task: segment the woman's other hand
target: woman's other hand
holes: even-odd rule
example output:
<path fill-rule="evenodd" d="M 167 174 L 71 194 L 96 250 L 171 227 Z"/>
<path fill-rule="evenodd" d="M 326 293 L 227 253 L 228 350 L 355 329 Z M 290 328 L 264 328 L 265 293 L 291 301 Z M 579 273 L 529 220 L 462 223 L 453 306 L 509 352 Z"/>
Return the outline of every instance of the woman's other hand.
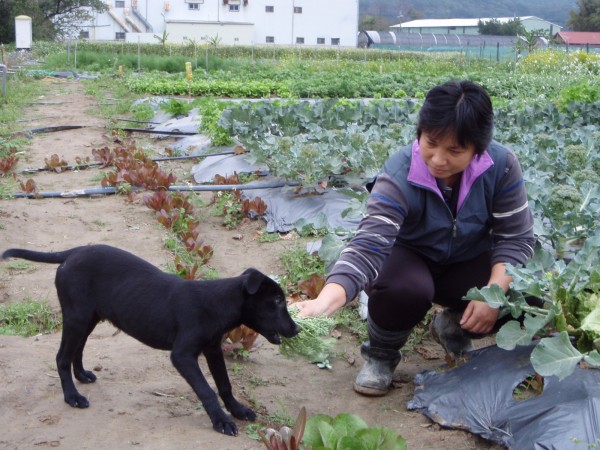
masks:
<path fill-rule="evenodd" d="M 499 312 L 499 308 L 493 308 L 484 302 L 476 300 L 471 300 L 464 312 L 460 322 L 460 326 L 467 331 L 478 334 L 486 334 L 491 332 L 498 318 Z"/>

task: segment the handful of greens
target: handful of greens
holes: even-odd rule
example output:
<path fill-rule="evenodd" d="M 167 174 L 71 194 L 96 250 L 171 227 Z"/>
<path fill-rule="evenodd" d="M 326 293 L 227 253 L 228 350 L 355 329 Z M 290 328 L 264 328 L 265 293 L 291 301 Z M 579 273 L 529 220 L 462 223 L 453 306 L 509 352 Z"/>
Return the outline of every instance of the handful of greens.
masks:
<path fill-rule="evenodd" d="M 335 340 L 329 336 L 334 327 L 335 323 L 333 319 L 324 316 L 310 317 L 298 317 L 298 308 L 290 308 L 290 315 L 302 330 L 299 334 L 292 338 L 281 338 L 280 352 L 284 355 L 290 357 L 294 355 L 300 355 L 308 359 L 311 363 L 315 363 L 321 368 L 330 368 L 329 360 Z"/>

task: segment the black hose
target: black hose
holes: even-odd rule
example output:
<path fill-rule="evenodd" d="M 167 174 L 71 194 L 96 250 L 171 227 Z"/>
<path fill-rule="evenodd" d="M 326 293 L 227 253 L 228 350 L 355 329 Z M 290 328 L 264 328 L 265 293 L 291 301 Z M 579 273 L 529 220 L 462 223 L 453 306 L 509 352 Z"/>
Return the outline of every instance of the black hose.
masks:
<path fill-rule="evenodd" d="M 216 156 L 236 154 L 235 150 L 229 150 L 227 151 L 198 155 L 174 156 L 170 157 L 152 158 L 151 160 L 155 162 L 169 161 L 174 160 L 197 159 L 204 158 L 212 156 Z M 60 168 L 66 171 L 70 170 L 85 169 L 90 167 L 94 167 L 104 164 L 97 161 L 97 163 L 91 163 L 81 164 L 73 166 L 66 166 Z M 34 168 L 24 169 L 20 171 L 16 171 L 15 173 L 20 174 L 27 174 L 45 171 L 50 171 L 54 168 L 45 167 L 43 168 Z"/>
<path fill-rule="evenodd" d="M 110 186 L 111 187 L 104 187 L 80 189 L 69 191 L 54 191 L 56 192 L 46 191 L 29 193 L 25 192 L 19 192 L 11 194 L 4 194 L 0 195 L 1 198 L 28 198 L 32 199 L 61 198 L 87 197 L 99 195 L 110 195 L 118 193 L 118 188 Z M 166 189 L 170 191 L 182 192 L 186 191 L 221 191 L 248 190 L 278 188 L 288 186 L 299 186 L 300 182 L 286 181 L 271 181 L 273 182 L 226 185 L 219 185 L 171 186 Z M 138 190 L 138 187 L 132 187 L 133 190 Z"/>

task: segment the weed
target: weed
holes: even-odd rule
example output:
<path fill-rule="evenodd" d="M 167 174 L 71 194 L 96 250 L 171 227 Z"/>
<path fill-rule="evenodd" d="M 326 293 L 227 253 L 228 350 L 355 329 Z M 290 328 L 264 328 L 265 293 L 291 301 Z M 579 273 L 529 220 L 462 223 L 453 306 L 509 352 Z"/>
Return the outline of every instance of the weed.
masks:
<path fill-rule="evenodd" d="M 155 113 L 151 105 L 147 103 L 136 103 L 131 106 L 129 110 L 135 120 L 144 121 L 150 121 L 154 117 Z"/>
<path fill-rule="evenodd" d="M 15 335 L 27 337 L 43 333 L 49 333 L 57 330 L 61 326 L 59 315 L 51 310 L 46 304 L 36 301 L 28 301 L 26 302 L 17 303 L 6 305 L 0 305 L 0 335 Z"/>
<path fill-rule="evenodd" d="M 19 184 L 16 179 L 12 177 L 5 177 L 7 178 L 0 177 L 0 197 L 8 197 L 18 191 Z"/>
<path fill-rule="evenodd" d="M 82 80 L 87 92 L 94 93 L 99 105 L 96 115 L 110 119 L 116 116 L 127 115 L 130 111 L 131 105 L 137 98 L 132 94 L 121 80 L 116 78 L 110 80 L 110 83 L 107 83 L 105 78 L 99 78 L 95 80 Z M 106 102 L 108 97 L 110 97 L 110 101 Z"/>
<path fill-rule="evenodd" d="M 254 423 L 255 424 L 250 424 L 245 427 L 245 432 L 248 438 L 255 440 L 260 440 L 260 435 L 259 437 L 258 431 L 264 427 L 260 424 Z"/>
<path fill-rule="evenodd" d="M 270 424 L 271 426 L 279 428 L 283 426 L 293 427 L 296 420 L 287 413 L 287 407 L 278 399 L 278 403 L 280 407 L 280 411 L 269 414 L 264 417 L 264 420 Z"/>
<path fill-rule="evenodd" d="M 516 400 L 524 400 L 541 395 L 543 390 L 544 382 L 543 378 L 539 374 L 534 374 L 527 377 L 513 389 L 513 398 Z"/>
<path fill-rule="evenodd" d="M 268 232 L 264 232 L 260 234 L 258 238 L 258 242 L 263 243 L 269 243 L 276 242 L 280 240 L 280 236 L 279 233 L 275 232 L 270 233 Z"/>
<path fill-rule="evenodd" d="M 361 342 L 368 340 L 368 330 L 366 321 L 361 319 L 357 307 L 350 306 L 345 308 L 341 308 L 332 315 L 332 319 L 334 320 L 335 328 L 340 328 L 348 330 L 348 332 L 357 338 Z"/>
<path fill-rule="evenodd" d="M 215 216 L 223 216 L 223 225 L 228 229 L 235 229 L 240 224 L 244 217 L 242 210 L 242 204 L 240 200 L 241 192 L 239 191 L 218 191 L 213 198 L 215 207 L 214 212 Z"/>
<path fill-rule="evenodd" d="M 321 275 L 325 275 L 325 266 L 323 261 L 317 255 L 309 254 L 301 245 L 296 245 L 284 251 L 279 257 L 285 271 L 285 280 L 288 284 L 297 285 L 300 281 L 307 280 L 314 274 Z"/>
<path fill-rule="evenodd" d="M 9 272 L 32 272 L 37 270 L 38 266 L 28 261 L 22 260 L 14 260 L 7 262 L 5 266 Z"/>

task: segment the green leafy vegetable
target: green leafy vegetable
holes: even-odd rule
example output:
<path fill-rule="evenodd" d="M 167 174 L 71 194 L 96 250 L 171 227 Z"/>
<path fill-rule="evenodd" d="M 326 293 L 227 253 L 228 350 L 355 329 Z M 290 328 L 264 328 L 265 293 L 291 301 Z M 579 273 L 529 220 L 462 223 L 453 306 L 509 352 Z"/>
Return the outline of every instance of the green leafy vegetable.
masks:
<path fill-rule="evenodd" d="M 323 316 L 311 317 L 298 317 L 298 308 L 290 307 L 290 314 L 297 324 L 301 327 L 302 331 L 296 336 L 292 338 L 288 338 L 282 337 L 282 342 L 280 346 L 281 353 L 289 357 L 295 355 L 300 355 L 306 358 L 312 363 L 317 363 L 329 369 L 329 361 L 335 340 L 329 336 L 335 325 L 334 320 L 328 317 Z"/>
<path fill-rule="evenodd" d="M 324 450 L 332 449 L 339 450 L 406 450 L 406 444 L 404 438 L 392 430 L 381 426 L 370 427 L 357 415 L 342 412 L 333 418 L 324 414 L 319 414 L 309 417 L 304 434 L 303 443 L 310 446 L 315 450 L 319 449 Z"/>

